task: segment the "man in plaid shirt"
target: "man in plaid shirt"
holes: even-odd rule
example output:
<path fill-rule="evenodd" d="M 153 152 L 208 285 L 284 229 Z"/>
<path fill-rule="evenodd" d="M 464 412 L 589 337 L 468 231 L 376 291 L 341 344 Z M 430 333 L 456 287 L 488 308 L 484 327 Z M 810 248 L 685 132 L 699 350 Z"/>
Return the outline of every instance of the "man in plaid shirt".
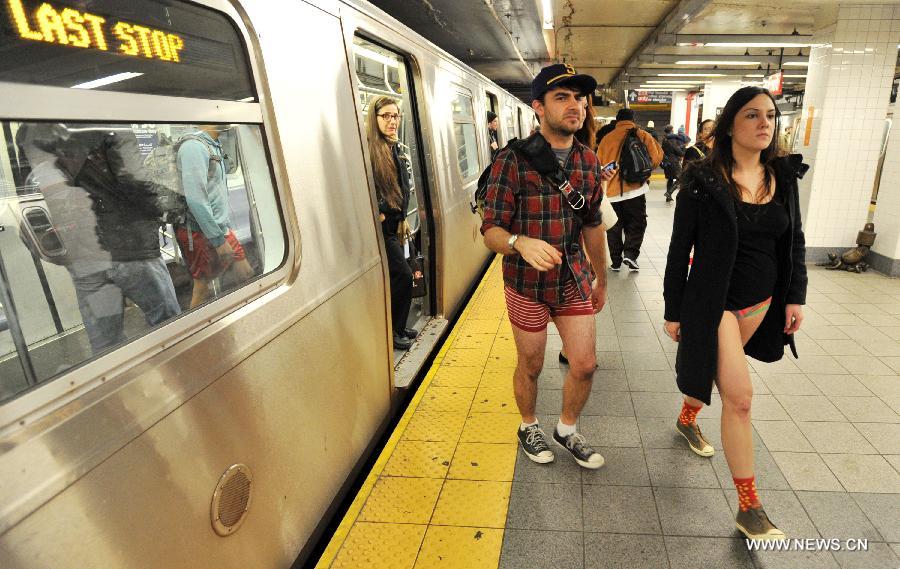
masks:
<path fill-rule="evenodd" d="M 540 120 L 541 132 L 533 136 L 544 136 L 568 176 L 570 188 L 560 188 L 538 173 L 523 156 L 508 148 L 500 152 L 493 163 L 486 194 L 482 232 L 487 248 L 504 255 L 503 268 L 506 301 L 519 360 L 514 375 L 514 390 L 522 421 L 517 434 L 524 452 L 533 462 L 549 463 L 555 459 L 535 416 L 537 380 L 543 365 L 548 320 L 552 318 L 559 331 L 570 364 L 563 388 L 563 409 L 552 438 L 572 454 L 578 464 L 591 470 L 601 467 L 605 461 L 576 431 L 576 421 L 590 394 L 596 364 L 594 315 L 602 309 L 606 300 L 606 271 L 594 275 L 585 253 L 603 268 L 606 257 L 606 232 L 601 225 L 600 204 L 602 197 L 601 180 L 613 177 L 611 172 L 602 174 L 596 154 L 573 138 L 585 120 L 586 95 L 594 91 L 597 82 L 590 76 L 578 74 L 570 65 L 556 64 L 543 68 L 532 83 L 532 107 Z"/>

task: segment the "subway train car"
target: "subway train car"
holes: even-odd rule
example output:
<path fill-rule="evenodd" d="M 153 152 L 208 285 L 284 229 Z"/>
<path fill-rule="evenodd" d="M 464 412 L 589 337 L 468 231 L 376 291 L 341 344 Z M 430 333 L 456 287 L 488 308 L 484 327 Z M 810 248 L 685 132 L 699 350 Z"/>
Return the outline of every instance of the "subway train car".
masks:
<path fill-rule="evenodd" d="M 489 260 L 470 206 L 477 177 L 489 159 L 486 111 L 500 114 L 500 142 L 531 132 L 531 109 L 375 7 L 362 2 L 330 0 L 7 0 L 0 7 L 0 350 L 0 567 L 285 567 L 306 556 L 320 528 L 397 409 L 404 390 L 438 344 Z M 409 323 L 420 335 L 408 353 L 392 350 L 389 280 L 367 141 L 366 120 L 374 96 L 395 97 L 402 112 L 401 139 L 409 153 L 414 186 L 408 220 L 425 268 L 426 292 L 414 300 Z M 196 224 L 213 223 L 226 237 L 214 238 L 184 228 L 187 210 Z M 188 147 L 199 162 L 181 154 Z"/>

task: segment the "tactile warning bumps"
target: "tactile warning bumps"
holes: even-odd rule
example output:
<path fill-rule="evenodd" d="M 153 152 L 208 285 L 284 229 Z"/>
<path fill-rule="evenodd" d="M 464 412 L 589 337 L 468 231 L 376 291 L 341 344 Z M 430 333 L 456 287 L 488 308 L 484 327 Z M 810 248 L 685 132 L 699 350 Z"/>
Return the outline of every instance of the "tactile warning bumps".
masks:
<path fill-rule="evenodd" d="M 413 567 L 426 531 L 426 525 L 370 523 L 359 522 L 354 525 L 332 567 L 336 569 L 407 569 Z"/>
<path fill-rule="evenodd" d="M 441 479 L 380 477 L 359 516 L 360 521 L 423 524 L 428 523 L 443 482 Z"/>
<path fill-rule="evenodd" d="M 518 414 L 495 413 L 473 413 L 466 420 L 460 440 L 462 442 L 513 443 L 517 442 L 516 431 L 522 421 Z"/>
<path fill-rule="evenodd" d="M 479 387 L 475 394 L 471 409 L 472 413 L 479 412 L 510 413 L 519 414 L 516 403 L 511 378 L 508 376 L 505 387 Z"/>
<path fill-rule="evenodd" d="M 429 526 L 415 566 L 416 569 L 444 568 L 449 569 L 497 569 L 499 562 L 503 537 L 503 530 L 480 527 L 463 527 Z"/>
<path fill-rule="evenodd" d="M 478 387 L 481 379 L 483 368 L 478 366 L 441 366 L 436 373 L 431 384 L 432 386 L 447 387 Z"/>
<path fill-rule="evenodd" d="M 490 346 L 468 349 L 455 348 L 448 351 L 441 362 L 441 366 L 473 366 L 484 367 L 485 364 L 490 354 Z"/>
<path fill-rule="evenodd" d="M 508 507 L 512 482 L 456 480 L 446 480 L 431 521 L 432 525 L 472 526 L 477 527 L 504 528 Z"/>
<path fill-rule="evenodd" d="M 466 421 L 466 415 L 458 413 L 441 411 L 434 411 L 419 409 L 412 417 L 403 434 L 403 439 L 412 440 L 435 441 L 450 441 L 455 443 L 459 438 Z"/>
<path fill-rule="evenodd" d="M 477 443 L 460 443 L 457 447 L 451 463 L 447 478 L 452 479 L 484 480 L 491 481 L 513 481 L 517 444 Z"/>
<path fill-rule="evenodd" d="M 454 413 L 467 413 L 473 400 L 476 388 L 447 387 L 431 386 L 427 390 L 419 404 L 416 412 L 425 411 L 436 411 Z"/>
<path fill-rule="evenodd" d="M 432 478 L 442 479 L 446 476 L 454 453 L 455 441 L 420 441 L 403 439 L 397 444 L 381 476 Z"/>

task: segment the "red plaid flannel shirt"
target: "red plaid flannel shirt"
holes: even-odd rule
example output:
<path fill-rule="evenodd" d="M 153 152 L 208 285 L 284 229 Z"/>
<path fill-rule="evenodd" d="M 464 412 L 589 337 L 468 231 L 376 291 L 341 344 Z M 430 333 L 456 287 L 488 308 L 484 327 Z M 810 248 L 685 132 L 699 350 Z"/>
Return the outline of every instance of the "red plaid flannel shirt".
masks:
<path fill-rule="evenodd" d="M 518 255 L 505 255 L 503 261 L 504 283 L 525 296 L 547 304 L 562 304 L 564 297 L 564 284 L 573 278 L 583 300 L 590 298 L 593 271 L 584 253 L 581 241 L 581 224 L 559 189 L 532 168 L 528 162 L 510 149 L 505 149 L 497 155 L 493 163 L 486 193 L 482 234 L 492 227 L 500 227 L 511 233 L 543 240 L 563 253 L 564 263 L 546 273 L 536 270 Z M 584 225 L 598 227 L 601 223 L 600 204 L 602 197 L 600 166 L 596 153 L 574 139 L 573 149 L 564 167 L 569 176 L 570 185 L 585 197 L 585 207 L 589 209 Z"/>

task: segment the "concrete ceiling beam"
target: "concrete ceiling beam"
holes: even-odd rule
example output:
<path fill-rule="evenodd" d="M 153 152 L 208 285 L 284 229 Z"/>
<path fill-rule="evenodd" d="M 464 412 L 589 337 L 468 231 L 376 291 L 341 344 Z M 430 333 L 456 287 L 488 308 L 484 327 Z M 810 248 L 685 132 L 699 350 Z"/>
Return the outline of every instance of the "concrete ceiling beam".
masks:
<path fill-rule="evenodd" d="M 712 0 L 680 0 L 674 9 L 670 11 L 634 52 L 622 69 L 637 67 L 639 58 L 643 54 L 652 52 L 656 45 L 673 45 L 677 32 L 690 22 L 705 8 L 710 4 Z M 619 72 L 613 80 L 613 84 L 621 79 L 623 72 Z"/>

